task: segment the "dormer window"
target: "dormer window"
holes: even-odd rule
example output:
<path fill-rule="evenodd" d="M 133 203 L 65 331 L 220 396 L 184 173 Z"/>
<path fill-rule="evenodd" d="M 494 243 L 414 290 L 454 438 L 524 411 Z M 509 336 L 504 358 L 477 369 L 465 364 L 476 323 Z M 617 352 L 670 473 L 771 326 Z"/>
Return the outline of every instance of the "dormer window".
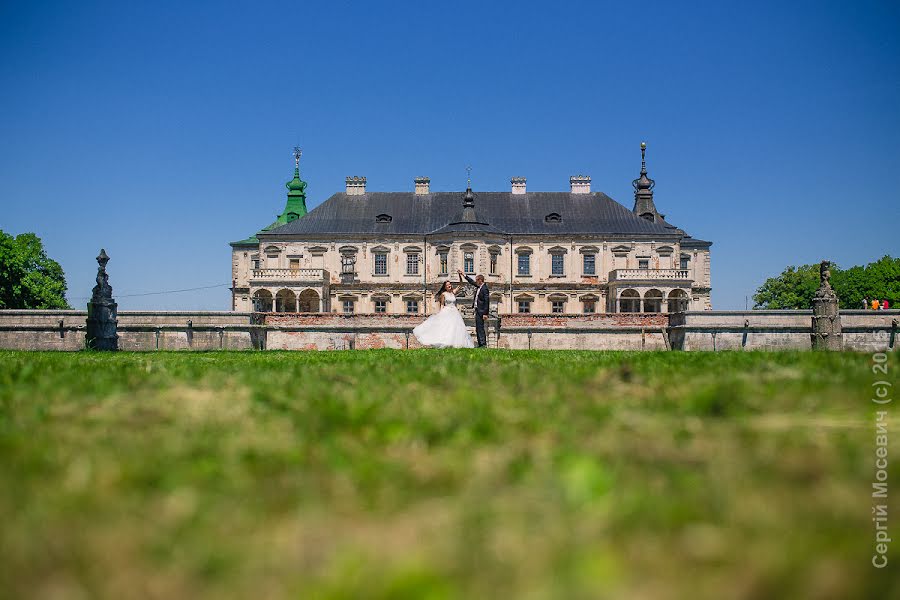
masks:
<path fill-rule="evenodd" d="M 375 217 L 376 224 L 377 223 L 389 223 L 392 221 L 392 217 L 390 215 L 386 214 L 380 214 Z"/>
<path fill-rule="evenodd" d="M 545 216 L 545 222 L 548 223 L 557 223 L 561 222 L 561 215 L 557 213 L 554 212 L 549 214 Z"/>
<path fill-rule="evenodd" d="M 651 222 L 655 222 L 655 217 L 654 213 L 648 212 L 640 214 L 640 217 Z"/>

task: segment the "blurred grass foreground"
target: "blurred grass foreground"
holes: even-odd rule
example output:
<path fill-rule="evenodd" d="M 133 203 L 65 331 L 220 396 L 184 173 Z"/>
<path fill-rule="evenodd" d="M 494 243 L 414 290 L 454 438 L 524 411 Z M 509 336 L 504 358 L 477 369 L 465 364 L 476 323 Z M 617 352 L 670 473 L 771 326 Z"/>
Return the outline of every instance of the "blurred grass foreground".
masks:
<path fill-rule="evenodd" d="M 110 354 L 0 352 L 0 595 L 11 598 L 686 598 L 898 598 L 899 539 L 892 543 L 888 569 L 873 569 L 874 530 L 871 518 L 874 447 L 871 356 L 851 353 L 664 353 L 380 350 L 351 352 L 179 353 Z M 900 464 L 900 439 L 888 447 L 891 465 Z M 891 361 L 888 378 L 898 389 L 897 364 Z"/>

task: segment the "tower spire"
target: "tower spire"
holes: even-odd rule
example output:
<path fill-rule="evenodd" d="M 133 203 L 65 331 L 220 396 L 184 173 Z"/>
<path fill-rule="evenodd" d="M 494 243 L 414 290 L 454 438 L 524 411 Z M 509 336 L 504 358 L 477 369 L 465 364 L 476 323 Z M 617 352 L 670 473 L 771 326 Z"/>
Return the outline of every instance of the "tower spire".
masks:
<path fill-rule="evenodd" d="M 635 192 L 635 200 L 633 212 L 642 218 L 654 222 L 664 217 L 657 212 L 653 198 L 653 190 L 655 186 L 655 181 L 648 177 L 646 165 L 646 143 L 641 141 L 641 168 L 639 177 L 632 182 Z"/>
<path fill-rule="evenodd" d="M 299 169 L 299 164 L 302 153 L 300 146 L 295 146 L 292 153 L 294 158 L 295 166 L 292 180 L 286 183 L 286 187 L 288 191 L 286 205 L 284 211 L 278 216 L 277 223 L 284 224 L 304 216 L 307 214 L 306 203 L 306 196 L 305 191 L 307 183 L 300 178 Z"/>

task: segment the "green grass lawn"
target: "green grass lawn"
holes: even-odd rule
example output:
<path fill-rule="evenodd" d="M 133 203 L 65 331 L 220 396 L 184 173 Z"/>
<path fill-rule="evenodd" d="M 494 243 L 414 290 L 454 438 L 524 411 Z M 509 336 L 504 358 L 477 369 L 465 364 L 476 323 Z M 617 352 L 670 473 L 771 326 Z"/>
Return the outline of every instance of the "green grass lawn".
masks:
<path fill-rule="evenodd" d="M 747 598 L 899 598 L 900 538 L 893 543 L 888 569 L 874 570 L 871 484 L 875 473 L 871 356 L 846 353 L 676 353 L 380 350 L 345 352 L 76 354 L 0 352 L 0 595 L 16 598 Z M 897 390 L 900 367 L 891 355 L 889 379 Z M 900 464 L 900 437 L 889 446 L 892 465 Z"/>

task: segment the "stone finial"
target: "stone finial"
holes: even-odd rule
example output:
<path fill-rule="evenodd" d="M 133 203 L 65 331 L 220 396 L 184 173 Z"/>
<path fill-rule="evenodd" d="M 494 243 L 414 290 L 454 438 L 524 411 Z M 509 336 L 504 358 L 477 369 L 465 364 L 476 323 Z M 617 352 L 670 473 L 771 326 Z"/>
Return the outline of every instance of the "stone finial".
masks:
<path fill-rule="evenodd" d="M 841 318 L 839 310 L 839 301 L 830 283 L 830 261 L 824 260 L 820 263 L 820 285 L 813 298 L 812 337 L 812 348 L 822 350 L 842 350 L 842 331 Z"/>
<path fill-rule="evenodd" d="M 102 247 L 100 252 L 96 259 L 98 263 L 98 270 L 96 278 L 96 284 L 92 291 L 92 301 L 96 302 L 103 301 L 112 301 L 112 289 L 108 282 L 108 275 L 106 271 L 106 266 L 110 259 Z"/>
<path fill-rule="evenodd" d="M 88 312 L 86 327 L 86 344 L 89 349 L 118 351 L 117 320 L 117 305 L 112 296 L 112 288 L 109 284 L 106 266 L 110 258 L 102 248 L 96 259 L 99 265 L 96 280 L 91 299 L 87 306 Z"/>
<path fill-rule="evenodd" d="M 828 290 L 832 290 L 830 282 L 831 271 L 830 270 L 831 265 L 830 261 L 824 260 L 820 262 L 820 286 L 819 291 Z"/>

